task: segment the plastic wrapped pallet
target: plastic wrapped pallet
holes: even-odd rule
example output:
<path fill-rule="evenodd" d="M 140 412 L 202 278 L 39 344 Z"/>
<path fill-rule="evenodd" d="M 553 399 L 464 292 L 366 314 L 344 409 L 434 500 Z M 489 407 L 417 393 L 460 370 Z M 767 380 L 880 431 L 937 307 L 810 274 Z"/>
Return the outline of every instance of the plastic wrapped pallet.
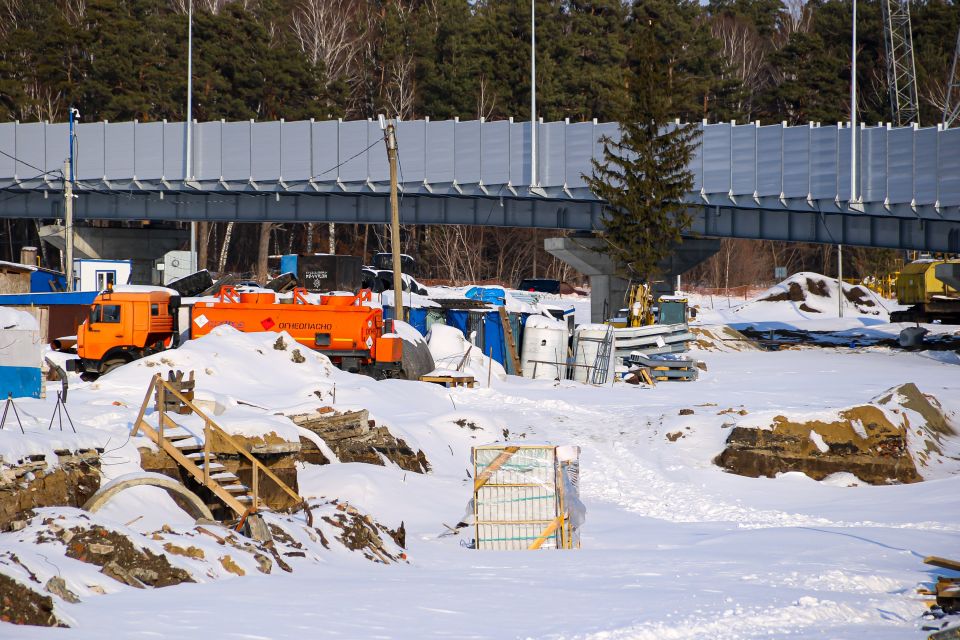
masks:
<path fill-rule="evenodd" d="M 571 446 L 497 444 L 473 448 L 475 476 L 474 508 L 476 543 L 477 549 L 512 550 L 546 548 L 579 548 L 579 528 L 584 523 L 585 510 L 579 499 L 578 485 L 579 469 L 579 447 Z"/>

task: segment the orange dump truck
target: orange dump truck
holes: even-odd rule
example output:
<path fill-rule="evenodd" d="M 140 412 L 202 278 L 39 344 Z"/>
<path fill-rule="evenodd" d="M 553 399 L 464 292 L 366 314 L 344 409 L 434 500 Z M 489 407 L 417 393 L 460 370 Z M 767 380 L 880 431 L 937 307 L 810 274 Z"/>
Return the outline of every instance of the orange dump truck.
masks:
<path fill-rule="evenodd" d="M 109 289 L 97 296 L 90 308 L 89 315 L 77 330 L 76 350 L 81 359 L 68 361 L 68 368 L 90 375 L 102 374 L 130 361 L 162 351 L 175 345 L 178 339 L 177 315 L 181 299 L 168 291 L 147 288 L 141 289 L 128 286 L 118 290 Z"/>
<path fill-rule="evenodd" d="M 243 332 L 273 331 L 289 333 L 298 343 L 327 355 L 335 365 L 346 371 L 365 373 L 377 377 L 394 377 L 400 374 L 402 350 L 402 340 L 398 337 L 384 337 L 384 323 L 381 309 L 364 305 L 372 299 L 370 290 L 362 290 L 355 296 L 322 296 L 320 304 L 308 303 L 305 289 L 295 289 L 291 299 L 278 299 L 274 292 L 238 292 L 231 287 L 223 287 L 217 301 L 199 302 L 193 306 L 191 317 L 191 337 L 196 338 L 207 334 L 216 326 L 227 324 Z"/>
<path fill-rule="evenodd" d="M 195 303 L 191 312 L 190 338 L 197 338 L 207 334 L 216 326 L 228 324 L 243 332 L 286 331 L 300 344 L 325 354 L 340 368 L 377 377 L 399 377 L 402 372 L 402 342 L 399 337 L 385 336 L 382 310 L 365 305 L 370 299 L 370 290 L 362 290 L 357 296 L 322 296 L 320 305 L 308 303 L 304 289 L 295 289 L 292 298 L 278 299 L 274 292 L 237 292 L 233 287 L 224 287 L 216 301 Z M 69 369 L 94 377 L 133 360 L 177 346 L 181 337 L 177 321 L 181 298 L 167 291 L 145 288 L 141 290 L 125 287 L 117 291 L 109 290 L 98 295 L 91 307 L 90 315 L 78 329 L 76 351 L 80 359 L 68 361 Z"/>

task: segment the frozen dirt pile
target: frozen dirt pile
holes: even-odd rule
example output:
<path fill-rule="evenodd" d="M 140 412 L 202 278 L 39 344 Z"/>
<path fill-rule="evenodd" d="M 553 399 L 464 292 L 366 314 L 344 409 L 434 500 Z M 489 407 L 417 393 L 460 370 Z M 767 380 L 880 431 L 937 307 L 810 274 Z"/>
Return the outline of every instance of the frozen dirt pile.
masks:
<path fill-rule="evenodd" d="M 911 483 L 957 471 L 956 460 L 948 455 L 958 448 L 957 432 L 936 398 L 923 394 L 912 382 L 889 390 L 870 403 L 827 412 L 817 416 L 798 416 L 774 415 L 767 423 L 757 426 L 757 416 L 749 418 L 750 426 L 733 426 L 723 451 L 715 460 L 716 464 L 731 472 L 751 477 L 774 477 L 779 473 L 799 471 L 819 481 L 835 473 L 850 473 L 869 484 Z"/>
<path fill-rule="evenodd" d="M 791 310 L 797 318 L 816 318 L 836 315 L 839 304 L 836 279 L 812 272 L 800 272 L 775 285 L 755 298 L 737 307 L 734 311 L 737 316 L 749 316 L 754 320 L 764 320 L 778 309 L 780 309 L 779 317 L 786 317 L 784 313 Z M 844 283 L 843 290 L 847 314 L 878 318 L 886 322 L 889 316 L 882 300 L 873 292 L 863 286 Z"/>

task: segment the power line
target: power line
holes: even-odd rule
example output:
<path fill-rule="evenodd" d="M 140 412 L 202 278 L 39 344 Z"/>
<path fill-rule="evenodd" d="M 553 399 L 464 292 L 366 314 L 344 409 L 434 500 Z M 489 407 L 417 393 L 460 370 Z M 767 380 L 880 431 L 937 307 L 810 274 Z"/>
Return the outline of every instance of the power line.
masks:
<path fill-rule="evenodd" d="M 50 173 L 59 172 L 59 169 L 52 170 L 48 171 L 44 171 L 44 170 L 2 150 L 0 150 L 0 154 L 1 154 L 19 163 L 41 172 L 40 176 L 45 175 Z"/>
<path fill-rule="evenodd" d="M 32 181 L 49 174 L 57 173 L 62 175 L 62 171 L 58 170 L 52 170 L 50 171 L 46 171 L 30 178 L 26 179 L 25 182 Z M 16 191 L 18 188 L 17 184 L 6 187 L 0 187 L 0 191 Z M 0 199 L 0 203 L 17 197 L 24 194 L 20 193 L 13 193 L 6 197 L 7 198 Z M 1 150 L 0 153 L 4 153 Z"/>
<path fill-rule="evenodd" d="M 377 139 L 367 147 L 349 158 L 339 163 L 320 173 L 316 174 L 305 180 L 293 181 L 287 184 L 295 185 L 293 184 L 302 184 L 307 183 L 323 176 L 337 169 L 355 159 L 361 155 L 367 152 L 372 148 L 382 142 L 382 139 Z"/>

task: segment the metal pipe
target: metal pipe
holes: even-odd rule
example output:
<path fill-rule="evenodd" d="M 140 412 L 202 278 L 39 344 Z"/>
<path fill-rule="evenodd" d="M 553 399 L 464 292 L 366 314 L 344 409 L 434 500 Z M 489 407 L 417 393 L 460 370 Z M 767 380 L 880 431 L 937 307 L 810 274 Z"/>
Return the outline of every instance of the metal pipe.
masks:
<path fill-rule="evenodd" d="M 190 0 L 188 6 L 188 48 L 187 109 L 185 143 L 185 181 L 193 178 L 192 153 L 192 16 L 193 2 Z M 190 254 L 191 272 L 196 272 L 198 268 L 197 261 L 197 226 L 195 221 L 190 222 Z"/>
<path fill-rule="evenodd" d="M 536 97 L 536 61 L 535 48 L 536 44 L 535 27 L 535 0 L 531 0 L 531 74 L 530 78 L 531 90 L 531 112 L 530 116 L 531 126 L 531 174 L 530 187 L 538 186 L 537 157 L 537 120 Z"/>
<path fill-rule="evenodd" d="M 850 203 L 857 202 L 856 166 L 857 162 L 856 130 L 857 124 L 857 84 L 856 75 L 857 53 L 857 31 L 856 27 L 857 15 L 857 4 L 856 0 L 852 0 L 852 28 L 851 63 L 851 103 L 850 105 L 851 139 Z"/>
<path fill-rule="evenodd" d="M 74 247 L 73 224 L 73 192 L 72 175 L 70 169 L 70 159 L 65 159 L 63 170 L 64 176 L 65 238 L 65 274 L 67 291 L 74 291 L 74 270 L 73 261 Z"/>
<path fill-rule="evenodd" d="M 852 0 L 852 28 L 851 51 L 851 83 L 850 106 L 851 150 L 850 159 L 851 164 L 850 171 L 850 206 L 857 202 L 857 151 L 856 138 L 857 116 L 857 82 L 856 78 L 857 68 L 857 0 Z M 842 244 L 838 244 L 838 309 L 839 317 L 843 317 L 843 301 L 844 297 L 843 286 L 842 259 Z"/>
<path fill-rule="evenodd" d="M 843 317 L 844 304 L 843 273 L 843 268 L 842 245 L 838 245 L 838 301 L 839 317 Z"/>

